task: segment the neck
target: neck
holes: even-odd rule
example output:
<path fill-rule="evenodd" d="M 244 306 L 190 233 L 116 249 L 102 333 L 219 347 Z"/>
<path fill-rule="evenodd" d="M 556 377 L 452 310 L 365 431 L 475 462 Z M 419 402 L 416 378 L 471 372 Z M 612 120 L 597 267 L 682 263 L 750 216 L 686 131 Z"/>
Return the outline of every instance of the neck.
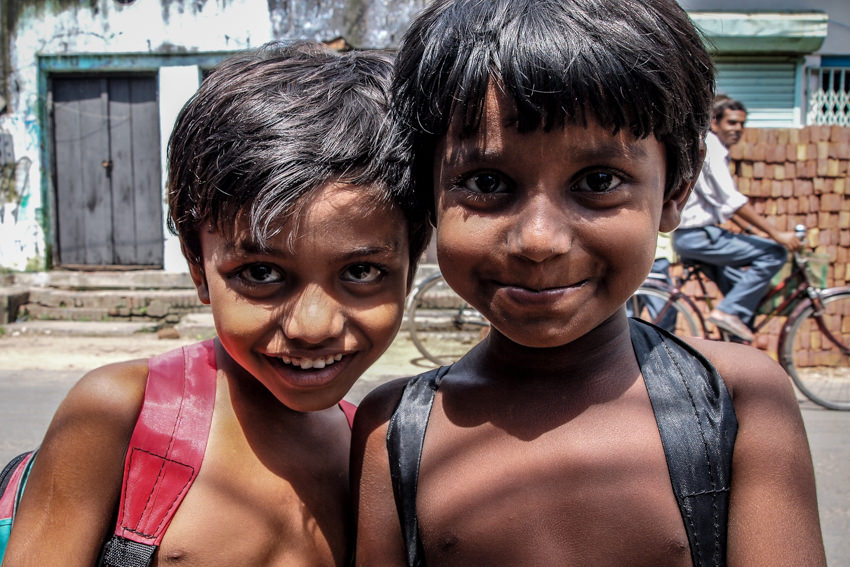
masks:
<path fill-rule="evenodd" d="M 550 348 L 537 348 L 520 345 L 494 329 L 474 354 L 475 358 L 472 362 L 480 366 L 487 375 L 508 377 L 517 375 L 534 376 L 544 382 L 549 378 L 562 381 L 565 376 L 586 377 L 591 378 L 598 374 L 610 376 L 612 368 L 631 358 L 632 350 L 627 319 L 623 313 L 619 312 L 586 334 L 567 344 Z"/>

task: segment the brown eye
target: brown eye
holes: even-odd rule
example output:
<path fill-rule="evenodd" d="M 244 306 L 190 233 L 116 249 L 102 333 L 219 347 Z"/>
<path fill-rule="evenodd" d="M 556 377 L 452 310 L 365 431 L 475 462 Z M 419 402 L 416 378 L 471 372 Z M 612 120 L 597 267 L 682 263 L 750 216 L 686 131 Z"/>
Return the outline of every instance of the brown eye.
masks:
<path fill-rule="evenodd" d="M 283 273 L 275 267 L 268 264 L 253 264 L 243 269 L 240 275 L 243 279 L 254 284 L 261 284 L 278 283 L 283 281 L 284 277 Z"/>
<path fill-rule="evenodd" d="M 384 271 L 378 267 L 372 264 L 357 264 L 347 268 L 342 277 L 347 281 L 358 283 L 371 283 L 380 279 L 384 273 Z"/>
<path fill-rule="evenodd" d="M 621 184 L 621 179 L 615 175 L 607 172 L 593 172 L 583 177 L 574 188 L 574 190 L 595 193 L 603 193 L 612 190 Z"/>
<path fill-rule="evenodd" d="M 488 194 L 507 191 L 507 185 L 499 175 L 492 173 L 480 173 L 469 177 L 463 185 L 468 189 L 479 193 Z"/>

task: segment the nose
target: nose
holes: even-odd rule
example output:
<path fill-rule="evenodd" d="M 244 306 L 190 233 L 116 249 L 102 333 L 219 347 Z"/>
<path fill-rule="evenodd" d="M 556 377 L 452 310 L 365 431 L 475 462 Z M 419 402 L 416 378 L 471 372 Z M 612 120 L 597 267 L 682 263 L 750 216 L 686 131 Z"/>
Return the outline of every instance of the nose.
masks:
<path fill-rule="evenodd" d="M 311 285 L 304 288 L 294 299 L 284 318 L 283 331 L 287 338 L 311 344 L 319 344 L 327 340 L 340 336 L 343 330 L 345 318 L 341 305 L 319 285 Z"/>
<path fill-rule="evenodd" d="M 542 195 L 531 197 L 521 205 L 521 211 L 515 218 L 515 222 L 508 234 L 508 248 L 512 254 L 523 257 L 535 263 L 540 263 L 552 258 L 566 253 L 571 245 L 571 239 L 568 219 L 563 208 L 563 204 L 556 203 Z"/>

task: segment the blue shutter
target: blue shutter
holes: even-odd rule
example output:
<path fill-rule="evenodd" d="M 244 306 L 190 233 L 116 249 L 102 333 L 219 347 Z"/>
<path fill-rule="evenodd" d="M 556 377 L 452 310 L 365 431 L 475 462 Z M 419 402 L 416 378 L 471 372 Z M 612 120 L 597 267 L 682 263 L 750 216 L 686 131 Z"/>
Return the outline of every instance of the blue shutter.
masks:
<path fill-rule="evenodd" d="M 797 64 L 792 61 L 761 61 L 743 60 L 733 61 L 723 59 L 715 61 L 717 69 L 717 94 L 722 93 L 739 100 L 746 106 L 748 111 L 747 127 L 790 127 L 799 125 L 799 115 L 797 93 Z"/>

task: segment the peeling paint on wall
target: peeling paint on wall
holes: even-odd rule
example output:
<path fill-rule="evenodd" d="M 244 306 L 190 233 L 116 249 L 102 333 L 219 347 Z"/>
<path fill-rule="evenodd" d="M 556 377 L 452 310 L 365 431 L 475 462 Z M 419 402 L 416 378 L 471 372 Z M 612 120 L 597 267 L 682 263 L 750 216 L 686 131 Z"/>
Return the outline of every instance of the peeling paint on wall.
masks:
<path fill-rule="evenodd" d="M 40 224 L 40 200 L 37 189 L 32 183 L 34 158 L 37 154 L 37 146 L 31 143 L 19 143 L 28 140 L 32 142 L 35 122 L 20 121 L 11 116 L 7 115 L 0 118 L 0 132 L 11 137 L 13 149 L 5 155 L 5 163 L 0 164 L 0 267 L 15 270 L 28 270 L 44 268 L 44 237 Z"/>
<path fill-rule="evenodd" d="M 1 55 L 3 79 L 0 83 L 0 95 L 8 99 L 8 114 L 1 118 L 14 137 L 17 156 L 30 158 L 27 201 L 15 205 L 17 214 L 10 217 L 3 212 L 3 243 L 9 230 L 20 243 L 13 254 L 5 245 L 0 254 L 0 265 L 18 267 L 31 254 L 50 257 L 54 227 L 50 208 L 53 196 L 49 130 L 50 73 L 152 73 L 170 65 L 181 65 L 180 56 L 212 54 L 215 61 L 231 52 L 256 47 L 272 39 L 329 41 L 342 38 L 350 45 L 361 48 L 394 48 L 414 15 L 430 0 L 0 0 Z M 160 107 L 182 106 L 184 100 L 163 100 L 173 92 L 160 88 Z M 64 64 L 48 68 L 42 64 L 60 59 Z M 170 123 L 164 123 L 162 137 L 167 140 Z M 118 68 L 102 61 L 123 61 Z M 15 217 L 14 224 L 4 220 Z"/>

